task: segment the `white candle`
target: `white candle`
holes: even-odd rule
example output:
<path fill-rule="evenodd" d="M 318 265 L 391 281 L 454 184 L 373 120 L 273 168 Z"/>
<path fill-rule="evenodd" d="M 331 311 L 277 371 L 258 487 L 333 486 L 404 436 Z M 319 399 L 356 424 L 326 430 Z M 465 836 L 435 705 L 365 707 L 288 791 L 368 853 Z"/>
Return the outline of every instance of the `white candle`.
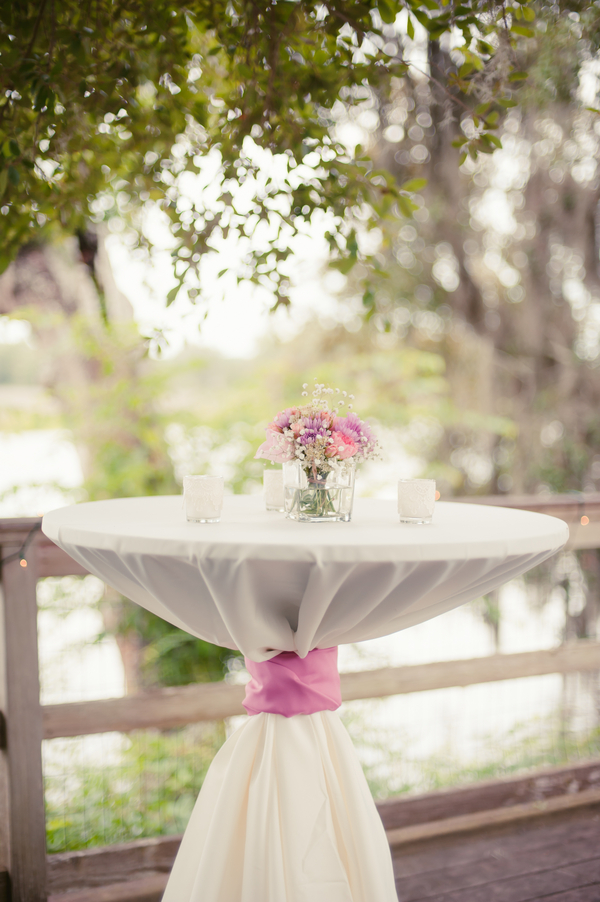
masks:
<path fill-rule="evenodd" d="M 430 523 L 433 515 L 436 490 L 435 480 L 429 479 L 403 479 L 398 481 L 398 511 L 401 522 L 417 524 L 423 524 Z"/>
<path fill-rule="evenodd" d="M 267 510 L 284 511 L 284 495 L 283 472 L 281 469 L 264 469 L 263 480 L 265 502 Z"/>
<path fill-rule="evenodd" d="M 224 487 L 224 478 L 220 476 L 184 476 L 183 481 L 185 511 L 187 520 L 191 522 L 208 523 L 218 522 L 220 519 L 223 501 Z"/>

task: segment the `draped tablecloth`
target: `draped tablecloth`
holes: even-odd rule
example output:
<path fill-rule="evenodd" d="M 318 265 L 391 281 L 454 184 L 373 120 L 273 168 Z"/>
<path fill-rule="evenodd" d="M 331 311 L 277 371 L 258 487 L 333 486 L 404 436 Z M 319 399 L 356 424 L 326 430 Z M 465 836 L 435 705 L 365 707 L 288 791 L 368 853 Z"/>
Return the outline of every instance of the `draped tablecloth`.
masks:
<path fill-rule="evenodd" d="M 563 521 L 544 515 L 511 509 L 455 503 L 437 503 L 432 525 L 421 527 L 399 524 L 394 502 L 356 499 L 352 523 L 298 523 L 264 510 L 261 496 L 226 497 L 220 524 L 187 524 L 179 496 L 100 501 L 59 509 L 44 516 L 43 531 L 79 563 L 135 602 L 199 638 L 244 652 L 253 669 L 286 651 L 307 659 L 309 652 L 386 635 L 424 621 L 488 592 L 546 559 L 566 543 L 569 530 Z M 226 742 L 211 766 L 190 821 L 164 897 L 164 902 L 394 902 L 396 898 L 390 857 L 383 829 L 350 741 L 335 712 L 317 708 L 310 713 L 284 716 L 264 707 Z"/>

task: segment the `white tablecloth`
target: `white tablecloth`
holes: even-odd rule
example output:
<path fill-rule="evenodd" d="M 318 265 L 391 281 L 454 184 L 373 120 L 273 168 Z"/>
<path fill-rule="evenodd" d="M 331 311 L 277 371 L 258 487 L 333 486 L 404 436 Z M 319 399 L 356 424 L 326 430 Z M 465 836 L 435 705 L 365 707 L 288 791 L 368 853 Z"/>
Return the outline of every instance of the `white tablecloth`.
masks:
<path fill-rule="evenodd" d="M 545 560 L 566 542 L 569 530 L 564 522 L 544 515 L 508 509 L 453 503 L 438 504 L 430 527 L 400 525 L 393 502 L 357 499 L 351 523 L 302 524 L 264 510 L 261 497 L 226 497 L 220 524 L 187 524 L 180 497 L 128 499 L 82 504 L 46 514 L 42 530 L 84 567 L 145 608 L 205 640 L 240 650 L 254 661 L 266 660 L 284 650 L 305 656 L 308 651 L 385 635 L 429 619 L 483 594 Z M 289 718 L 263 713 L 251 718 L 226 743 L 213 762 L 190 821 L 163 902 L 396 902 L 390 855 L 382 827 L 354 751 L 336 713 L 329 711 Z"/>
<path fill-rule="evenodd" d="M 311 648 L 332 646 L 378 637 L 415 625 L 481 595 L 541 562 L 567 542 L 568 528 L 563 521 L 545 515 L 509 509 L 456 503 L 438 503 L 431 526 L 400 525 L 393 502 L 357 499 L 352 523 L 299 523 L 265 511 L 261 496 L 233 496 L 226 498 L 220 524 L 187 524 L 179 497 L 124 499 L 87 503 L 54 511 L 44 516 L 43 531 L 77 561 L 137 603 L 196 636 L 216 644 L 239 649 L 254 661 L 266 660 L 281 651 L 294 651 L 304 657 Z"/>

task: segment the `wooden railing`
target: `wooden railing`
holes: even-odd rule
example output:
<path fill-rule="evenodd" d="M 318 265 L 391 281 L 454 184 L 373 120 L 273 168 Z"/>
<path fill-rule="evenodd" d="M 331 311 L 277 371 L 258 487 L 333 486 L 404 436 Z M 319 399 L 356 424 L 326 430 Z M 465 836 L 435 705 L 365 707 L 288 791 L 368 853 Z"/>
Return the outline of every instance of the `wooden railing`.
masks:
<path fill-rule="evenodd" d="M 0 902 L 46 902 L 48 895 L 41 743 L 43 739 L 152 727 L 167 728 L 198 721 L 215 720 L 242 713 L 243 687 L 225 684 L 202 684 L 154 691 L 131 697 L 41 707 L 39 699 L 36 580 L 50 576 L 83 575 L 87 572 L 39 532 L 40 518 L 0 520 L 0 557 L 2 561 L 0 604 Z M 541 651 L 342 674 L 343 700 L 362 699 L 546 674 L 600 670 L 600 642 L 584 641 Z M 519 498 L 512 497 L 461 499 L 473 503 L 491 503 L 545 512 L 561 517 L 569 524 L 571 535 L 568 548 L 600 548 L 600 494 Z"/>

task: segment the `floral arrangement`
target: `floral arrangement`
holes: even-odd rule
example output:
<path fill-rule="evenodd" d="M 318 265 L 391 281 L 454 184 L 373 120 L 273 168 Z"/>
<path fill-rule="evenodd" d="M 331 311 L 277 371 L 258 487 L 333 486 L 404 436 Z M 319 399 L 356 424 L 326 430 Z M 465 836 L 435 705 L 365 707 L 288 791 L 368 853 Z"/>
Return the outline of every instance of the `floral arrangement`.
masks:
<path fill-rule="evenodd" d="M 377 457 L 378 443 L 371 430 L 352 410 L 353 395 L 316 383 L 311 400 L 300 406 L 288 408 L 277 414 L 267 428 L 267 437 L 254 456 L 281 463 L 297 460 L 305 471 L 315 478 L 330 471 L 346 461 L 360 462 Z M 337 395 L 335 406 L 330 410 L 328 398 L 332 395 Z M 302 397 L 308 397 L 308 384 L 304 383 Z M 348 413 L 344 416 L 339 410 L 347 404 Z"/>

